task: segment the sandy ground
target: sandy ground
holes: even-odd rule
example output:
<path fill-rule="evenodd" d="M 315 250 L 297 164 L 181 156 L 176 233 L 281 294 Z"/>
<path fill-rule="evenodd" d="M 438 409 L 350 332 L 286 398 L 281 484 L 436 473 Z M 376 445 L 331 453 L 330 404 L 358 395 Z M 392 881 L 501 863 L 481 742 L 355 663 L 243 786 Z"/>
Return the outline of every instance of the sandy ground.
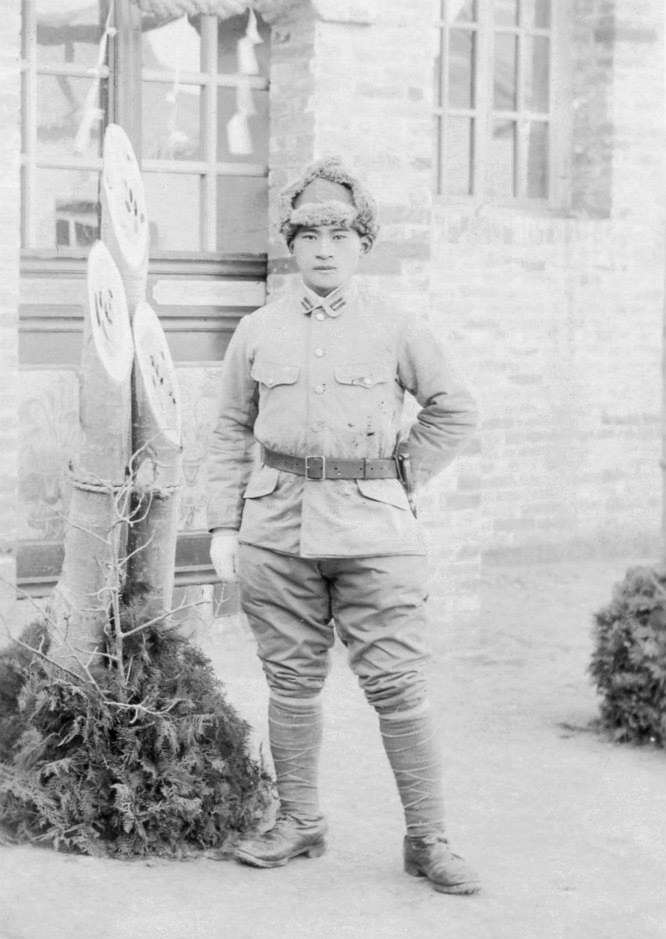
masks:
<path fill-rule="evenodd" d="M 326 694 L 327 723 L 322 762 L 322 801 L 330 824 L 329 851 L 320 860 L 297 859 L 285 868 L 263 871 L 213 860 L 124 862 L 67 856 L 27 847 L 0 848 L 0 938 L 5 939 L 307 939 L 413 939 L 664 939 L 666 935 L 666 752 L 610 744 L 587 729 L 597 705 L 585 671 L 589 657 L 591 613 L 609 599 L 613 583 L 620 578 L 631 560 L 489 569 L 485 575 L 483 616 L 474 629 L 433 622 L 433 695 L 444 751 L 450 838 L 455 848 L 479 868 L 485 888 L 477 898 L 437 895 L 424 880 L 407 877 L 401 869 L 401 812 L 372 711 L 365 703 L 338 648 Z M 236 706 L 263 737 L 266 695 L 251 639 L 244 629 L 218 623 L 203 640 Z"/>

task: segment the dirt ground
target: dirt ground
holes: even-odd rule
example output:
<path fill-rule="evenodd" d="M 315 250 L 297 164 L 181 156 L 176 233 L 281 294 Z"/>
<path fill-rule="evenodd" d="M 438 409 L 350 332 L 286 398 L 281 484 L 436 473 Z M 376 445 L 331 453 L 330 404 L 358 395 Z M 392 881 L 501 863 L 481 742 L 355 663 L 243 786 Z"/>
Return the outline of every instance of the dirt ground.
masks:
<path fill-rule="evenodd" d="M 451 842 L 481 871 L 484 889 L 477 898 L 437 895 L 424 880 L 407 877 L 401 869 L 401 813 L 372 710 L 366 705 L 338 648 L 326 693 L 327 724 L 322 761 L 322 800 L 330 825 L 329 852 L 318 860 L 299 859 L 280 869 L 261 871 L 226 862 L 122 862 L 61 855 L 27 847 L 0 848 L 0 939 L 352 939 L 440 939 L 664 939 L 666 935 L 666 751 L 612 745 L 588 730 L 597 705 L 585 671 L 589 657 L 591 613 L 609 599 L 612 587 L 632 560 L 616 559 L 603 562 L 491 568 L 485 573 L 483 614 L 477 627 L 433 622 L 433 698 L 441 732 Z M 239 711 L 255 725 L 258 741 L 264 736 L 266 693 L 251 639 L 244 629 L 218 620 L 202 640 Z"/>

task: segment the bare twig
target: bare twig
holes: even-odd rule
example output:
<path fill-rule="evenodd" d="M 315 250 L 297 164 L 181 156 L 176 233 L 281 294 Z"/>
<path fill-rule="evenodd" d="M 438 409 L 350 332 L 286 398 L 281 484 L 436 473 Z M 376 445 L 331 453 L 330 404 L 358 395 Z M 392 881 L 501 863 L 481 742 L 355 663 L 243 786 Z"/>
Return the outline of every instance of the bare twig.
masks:
<path fill-rule="evenodd" d="M 140 703 L 125 703 L 109 700 L 106 701 L 108 706 L 119 710 L 132 710 L 136 712 L 135 716 L 131 721 L 133 724 L 138 718 L 138 714 L 141 713 L 155 717 L 161 717 L 168 713 L 178 704 L 186 700 L 182 698 L 175 698 L 168 707 L 160 711 L 151 709 Z"/>
<path fill-rule="evenodd" d="M 184 603 L 161 614 L 139 625 L 121 633 L 123 640 L 134 634 L 142 631 L 165 620 L 174 615 L 188 609 L 193 609 L 199 606 L 204 605 L 206 601 L 202 600 L 198 600 L 190 603 Z"/>
<path fill-rule="evenodd" d="M 655 588 L 657 592 L 662 598 L 666 599 L 666 590 L 659 582 L 656 576 L 653 571 L 648 569 L 647 572 L 648 578 Z"/>
<path fill-rule="evenodd" d="M 37 649 L 24 642 L 18 638 L 14 638 L 13 641 L 23 648 L 36 655 L 41 659 L 47 662 L 51 665 L 67 674 L 79 684 L 82 682 L 81 676 L 72 671 L 51 658 L 39 649 Z"/>

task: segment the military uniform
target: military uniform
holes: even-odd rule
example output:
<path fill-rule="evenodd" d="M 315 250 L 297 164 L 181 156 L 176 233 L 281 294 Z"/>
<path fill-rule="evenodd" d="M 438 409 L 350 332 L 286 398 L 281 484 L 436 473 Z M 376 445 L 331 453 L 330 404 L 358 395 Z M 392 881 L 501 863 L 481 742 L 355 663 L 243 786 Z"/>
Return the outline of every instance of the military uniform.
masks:
<path fill-rule="evenodd" d="M 255 636 L 270 690 L 271 743 L 284 819 L 276 837 L 242 849 L 238 859 L 260 866 L 273 866 L 296 854 L 323 851 L 323 821 L 316 796 L 316 759 L 321 733 L 318 695 L 325 679 L 335 628 L 348 650 L 350 664 L 379 716 L 383 738 L 405 806 L 408 834 L 442 833 L 437 761 L 428 749 L 434 776 L 416 798 L 410 782 L 410 758 L 402 769 L 400 747 L 389 742 L 407 731 L 432 746 L 431 725 L 422 723 L 427 715 L 424 542 L 395 459 L 400 436 L 410 459 L 414 484 L 422 485 L 450 462 L 475 425 L 474 401 L 447 360 L 440 343 L 418 312 L 399 309 L 388 297 L 349 280 L 323 296 L 303 283 L 288 295 L 242 319 L 232 339 L 223 366 L 218 417 L 212 433 L 208 463 L 210 530 L 239 530 L 239 569 L 242 603 Z M 349 225 L 362 235 L 372 229 L 375 211 L 368 197 L 337 163 L 322 162 L 290 194 L 283 228 L 287 238 L 301 226 Z M 401 434 L 403 401 L 408 391 L 422 407 L 407 433 Z M 308 185 L 321 178 L 340 202 L 307 197 Z M 424 822 L 415 804 L 432 809 Z M 285 838 L 300 849 L 284 852 Z"/>

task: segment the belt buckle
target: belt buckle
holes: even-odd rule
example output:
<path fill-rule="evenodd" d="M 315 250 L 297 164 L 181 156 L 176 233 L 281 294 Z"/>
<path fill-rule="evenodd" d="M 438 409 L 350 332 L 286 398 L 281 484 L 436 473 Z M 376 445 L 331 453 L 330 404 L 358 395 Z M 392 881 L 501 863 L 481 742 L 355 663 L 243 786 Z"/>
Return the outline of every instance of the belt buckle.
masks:
<path fill-rule="evenodd" d="M 321 480 L 325 478 L 325 472 L 326 458 L 323 456 L 305 456 L 305 474 L 306 478 L 314 480 Z"/>

